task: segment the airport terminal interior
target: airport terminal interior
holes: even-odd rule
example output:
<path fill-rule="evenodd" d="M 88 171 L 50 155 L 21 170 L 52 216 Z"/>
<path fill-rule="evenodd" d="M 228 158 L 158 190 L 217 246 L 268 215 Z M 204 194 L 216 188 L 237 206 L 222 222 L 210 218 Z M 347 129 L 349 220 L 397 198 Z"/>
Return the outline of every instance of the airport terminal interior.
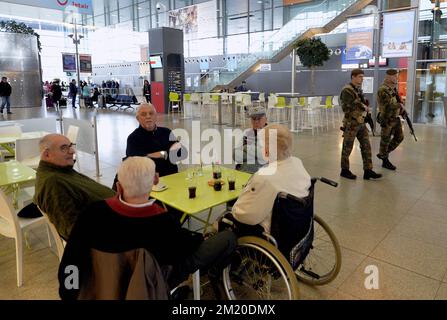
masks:
<path fill-rule="evenodd" d="M 160 176 L 160 188 L 149 193 L 161 204 L 190 216 L 182 227 L 202 233 L 208 240 L 223 214 L 237 211 L 243 197 L 255 193 L 253 184 L 264 168 L 243 172 L 233 153 L 239 138 L 247 153 L 251 141 L 260 141 L 258 123 L 264 119 L 268 127 L 277 125 L 291 137 L 291 156 L 299 158 L 310 177 L 329 179 L 336 187 L 321 180 L 314 185 L 311 227 L 285 254 L 281 242 L 276 249 L 272 240 L 246 247 L 241 241 L 235 250 L 239 256 L 219 275 L 219 289 L 206 271 L 192 274 L 184 283 L 189 288 L 182 299 L 414 300 L 447 300 L 447 1 L 437 0 L 108 0 L 46 1 L 13 0 L 0 2 L 0 245 L 0 300 L 59 300 L 58 270 L 66 243 L 51 212 L 37 218 L 18 218 L 17 213 L 39 199 L 36 181 L 46 149 L 42 149 L 42 138 L 54 132 L 66 136 L 72 144 L 59 151 L 76 158 L 73 169 L 111 189 L 118 171 L 129 152 L 129 135 L 141 125 L 141 113 L 148 108 L 156 113 L 156 130 L 165 126 L 188 151 L 187 158 L 176 163 L 179 172 Z M 383 176 L 369 176 L 368 158 L 372 160 L 372 171 Z M 164 150 L 155 162 L 169 161 Z M 349 155 L 349 138 L 357 138 Z M 304 258 L 294 261 L 296 247 Z M 230 180 L 236 177 L 235 190 L 230 190 Z M 249 252 L 263 255 L 256 262 Z M 383 120 L 393 107 L 389 124 Z M 283 177 L 283 185 L 296 185 Z M 194 197 L 189 189 L 194 181 Z"/>

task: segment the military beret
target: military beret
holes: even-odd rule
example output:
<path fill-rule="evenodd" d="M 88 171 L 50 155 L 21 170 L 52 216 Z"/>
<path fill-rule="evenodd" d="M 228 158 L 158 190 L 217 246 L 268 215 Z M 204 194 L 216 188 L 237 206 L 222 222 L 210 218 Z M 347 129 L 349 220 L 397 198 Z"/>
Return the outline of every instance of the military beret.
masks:
<path fill-rule="evenodd" d="M 389 75 L 395 75 L 397 74 L 397 70 L 395 69 L 390 69 L 386 71 L 386 74 Z"/>

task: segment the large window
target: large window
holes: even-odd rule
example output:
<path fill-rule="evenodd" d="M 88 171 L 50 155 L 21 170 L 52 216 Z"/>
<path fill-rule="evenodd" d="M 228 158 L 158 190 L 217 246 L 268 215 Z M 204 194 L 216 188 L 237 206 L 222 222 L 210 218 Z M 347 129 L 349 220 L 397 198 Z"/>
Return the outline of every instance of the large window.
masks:
<path fill-rule="evenodd" d="M 413 115 L 415 123 L 416 122 L 438 125 L 446 124 L 447 94 L 446 74 L 447 64 L 447 2 L 439 2 L 439 8 L 429 0 L 420 0 L 419 11 L 419 24 L 418 43 L 415 87 L 414 110 Z"/>
<path fill-rule="evenodd" d="M 215 11 L 200 7 L 197 12 L 199 26 L 197 34 L 193 35 L 189 34 L 185 39 L 185 47 L 188 46 L 190 55 L 200 47 L 204 50 L 217 51 L 217 54 L 238 53 L 249 52 L 248 47 L 266 32 L 281 28 L 288 20 L 289 16 L 285 17 L 285 12 L 290 16 L 293 11 L 287 11 L 283 5 L 283 0 L 106 0 L 94 0 L 94 24 L 99 27 L 115 25 L 132 21 L 134 31 L 146 32 L 150 29 L 169 25 L 168 11 L 202 3 L 215 4 Z M 209 50 L 210 42 L 210 33 L 203 30 L 217 30 L 216 36 L 224 39 L 218 41 L 218 45 Z M 187 44 L 188 39 L 194 41 Z M 158 10 L 156 4 L 160 4 Z M 207 26 L 203 24 L 214 24 Z"/>

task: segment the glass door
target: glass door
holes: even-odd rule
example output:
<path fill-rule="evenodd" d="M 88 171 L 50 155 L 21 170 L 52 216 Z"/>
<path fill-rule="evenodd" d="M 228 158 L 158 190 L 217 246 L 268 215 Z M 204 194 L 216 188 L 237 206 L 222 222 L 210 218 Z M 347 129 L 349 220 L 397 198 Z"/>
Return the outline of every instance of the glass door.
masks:
<path fill-rule="evenodd" d="M 417 63 L 416 74 L 415 103 L 414 110 L 414 122 L 437 125 L 446 125 L 447 96 L 446 69 L 447 64 L 445 60 L 441 61 L 426 61 Z"/>

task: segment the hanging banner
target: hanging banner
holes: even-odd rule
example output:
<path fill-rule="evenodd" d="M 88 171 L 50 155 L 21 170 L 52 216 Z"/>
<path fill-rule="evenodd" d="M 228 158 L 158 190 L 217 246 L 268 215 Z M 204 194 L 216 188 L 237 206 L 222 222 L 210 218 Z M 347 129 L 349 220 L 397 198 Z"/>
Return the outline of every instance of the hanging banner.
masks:
<path fill-rule="evenodd" d="M 391 13 L 385 13 L 383 16 L 383 33 L 382 56 L 387 58 L 398 57 L 411 57 L 413 49 L 414 22 L 415 14 L 413 10 L 408 11 Z"/>
<path fill-rule="evenodd" d="M 72 53 L 62 53 L 63 67 L 63 71 L 66 72 L 76 72 L 76 55 Z"/>
<path fill-rule="evenodd" d="M 198 18 L 197 20 L 198 14 L 197 5 L 193 5 L 179 9 L 169 11 L 169 25 L 174 28 L 182 29 L 185 34 L 192 33 L 196 33 L 198 30 Z"/>
<path fill-rule="evenodd" d="M 347 24 L 347 32 L 346 59 L 348 60 L 371 59 L 373 56 L 373 45 L 374 23 L 374 15 L 364 16 L 365 17 L 352 18 L 348 19 Z"/>
<path fill-rule="evenodd" d="M 83 73 L 92 73 L 92 62 L 91 55 L 89 55 L 81 54 L 80 56 L 79 54 L 80 66 L 80 72 Z"/>
<path fill-rule="evenodd" d="M 93 13 L 93 9 L 92 0 L 42 0 L 37 1 L 33 0 L 7 0 L 4 2 L 8 2 L 18 4 L 44 8 L 60 10 L 67 11 L 73 11 L 81 14 L 85 14 L 92 15 Z"/>
<path fill-rule="evenodd" d="M 354 69 L 359 68 L 360 60 L 351 60 L 347 61 L 346 48 L 347 47 L 342 47 L 338 50 L 341 50 L 341 68 L 344 69 Z"/>

